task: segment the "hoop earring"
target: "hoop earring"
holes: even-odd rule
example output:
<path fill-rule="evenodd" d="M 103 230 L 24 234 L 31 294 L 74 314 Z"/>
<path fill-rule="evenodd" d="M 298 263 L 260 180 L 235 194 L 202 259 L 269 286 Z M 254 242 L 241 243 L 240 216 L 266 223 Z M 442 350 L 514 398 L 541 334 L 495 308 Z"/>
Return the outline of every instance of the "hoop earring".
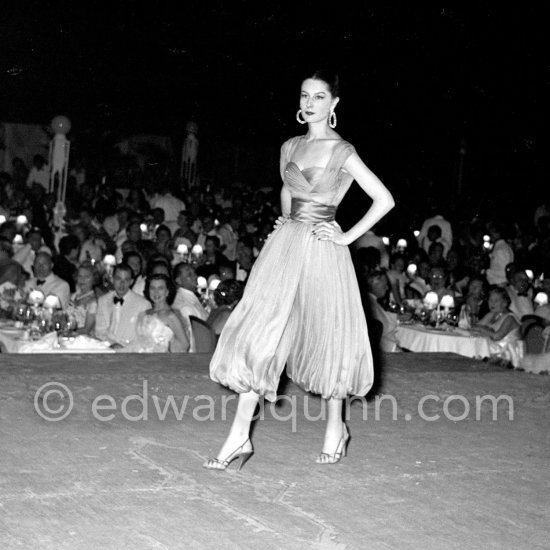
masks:
<path fill-rule="evenodd" d="M 329 116 L 329 127 L 333 129 L 335 128 L 337 124 L 337 120 L 336 116 L 335 111 L 331 111 L 330 115 Z"/>
<path fill-rule="evenodd" d="M 305 124 L 306 122 L 306 120 L 303 120 L 300 116 L 302 112 L 301 109 L 299 109 L 296 115 L 296 117 L 297 121 L 301 124 Z"/>

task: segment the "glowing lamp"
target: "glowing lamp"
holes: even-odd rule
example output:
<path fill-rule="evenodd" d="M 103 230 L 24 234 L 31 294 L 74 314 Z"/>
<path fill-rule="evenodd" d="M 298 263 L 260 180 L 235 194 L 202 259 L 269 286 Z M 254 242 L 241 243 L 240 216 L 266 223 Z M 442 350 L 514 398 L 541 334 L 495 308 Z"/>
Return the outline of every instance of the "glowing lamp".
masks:
<path fill-rule="evenodd" d="M 52 119 L 51 124 L 51 128 L 55 134 L 61 134 L 65 135 L 69 132 L 71 128 L 71 124 L 70 120 L 66 117 L 62 115 L 58 115 Z"/>
<path fill-rule="evenodd" d="M 112 267 L 116 265 L 116 259 L 114 255 L 106 254 L 103 259 L 103 264 L 107 267 Z"/>
<path fill-rule="evenodd" d="M 415 238 L 418 238 L 420 234 L 420 231 L 418 230 L 414 230 L 413 235 L 414 233 Z"/>
<path fill-rule="evenodd" d="M 39 290 L 31 290 L 28 296 L 28 302 L 35 306 L 39 306 L 40 305 L 44 302 L 45 297 L 43 292 Z"/>
<path fill-rule="evenodd" d="M 543 292 L 538 292 L 535 297 L 534 299 L 534 303 L 538 306 L 543 306 L 548 304 L 548 297 L 547 293 Z"/>
<path fill-rule="evenodd" d="M 432 309 L 436 308 L 439 302 L 438 294 L 436 292 L 430 291 L 425 295 L 423 302 L 426 307 L 430 309 Z"/>
<path fill-rule="evenodd" d="M 147 233 L 148 228 L 146 224 L 145 223 L 141 223 L 143 224 L 140 224 L 140 228 L 143 233 Z"/>
<path fill-rule="evenodd" d="M 526 274 L 532 282 L 534 279 L 534 274 L 532 270 L 528 269 L 526 269 L 525 272 Z"/>
<path fill-rule="evenodd" d="M 220 279 L 215 278 L 213 279 L 212 279 L 208 285 L 208 289 L 211 291 L 213 291 L 217 288 L 221 281 Z"/>
<path fill-rule="evenodd" d="M 24 215 L 18 215 L 16 219 L 16 223 L 19 225 L 24 225 L 28 223 L 28 220 L 26 216 Z"/>
<path fill-rule="evenodd" d="M 454 307 L 455 303 L 454 304 L 454 299 L 452 296 L 448 295 L 444 295 L 441 299 L 440 304 L 444 309 L 449 309 Z"/>
<path fill-rule="evenodd" d="M 57 309 L 61 307 L 61 304 L 59 298 L 55 295 L 51 294 L 53 295 L 49 295 L 45 298 L 43 303 L 45 308 L 50 309 Z"/>
<path fill-rule="evenodd" d="M 1 225 L 6 222 L 6 217 L 4 215 L 0 215 L 0 225 Z"/>
<path fill-rule="evenodd" d="M 407 246 L 407 241 L 404 239 L 399 239 L 397 242 L 397 247 L 400 248 L 406 248 Z"/>
<path fill-rule="evenodd" d="M 417 267 L 416 264 L 412 263 L 410 264 L 409 264 L 406 271 L 407 273 L 410 277 L 414 277 L 415 276 L 417 271 Z"/>
<path fill-rule="evenodd" d="M 483 237 L 483 241 L 486 242 L 490 242 L 491 239 L 489 235 L 484 235 Z"/>
<path fill-rule="evenodd" d="M 206 289 L 208 285 L 206 278 L 202 276 L 199 276 L 197 279 L 197 287 L 200 289 Z"/>
<path fill-rule="evenodd" d="M 489 241 L 485 241 L 483 244 L 483 247 L 486 249 L 490 249 L 491 247 L 491 243 Z"/>
<path fill-rule="evenodd" d="M 390 244 L 390 239 L 387 237 L 382 237 L 382 240 L 385 246 L 389 246 Z"/>
<path fill-rule="evenodd" d="M 177 253 L 183 255 L 187 254 L 188 252 L 188 248 L 186 244 L 179 244 L 177 247 Z"/>
<path fill-rule="evenodd" d="M 13 244 L 16 245 L 22 245 L 24 242 L 22 235 L 18 234 L 16 234 L 13 240 Z"/>

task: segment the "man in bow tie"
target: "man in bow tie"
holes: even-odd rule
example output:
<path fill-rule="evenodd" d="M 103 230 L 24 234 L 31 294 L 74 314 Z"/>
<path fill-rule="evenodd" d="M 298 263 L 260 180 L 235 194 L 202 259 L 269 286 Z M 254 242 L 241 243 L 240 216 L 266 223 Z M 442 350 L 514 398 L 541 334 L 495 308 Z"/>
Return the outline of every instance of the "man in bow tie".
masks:
<path fill-rule="evenodd" d="M 68 282 L 53 273 L 53 261 L 51 255 L 45 252 L 38 252 L 35 256 L 33 264 L 34 277 L 30 278 L 25 285 L 25 291 L 29 292 L 36 289 L 42 291 L 45 296 L 54 295 L 58 297 L 63 310 L 68 304 L 70 296 L 70 288 Z"/>
<path fill-rule="evenodd" d="M 526 315 L 530 315 L 534 313 L 533 298 L 532 293 L 531 282 L 526 272 L 523 270 L 518 269 L 511 277 L 510 284 L 508 284 L 506 288 L 511 300 L 510 309 L 519 322 L 521 318 Z"/>
<path fill-rule="evenodd" d="M 96 319 L 95 333 L 96 337 L 102 340 L 111 342 L 111 348 L 121 348 L 133 342 L 136 337 L 135 330 L 138 314 L 150 308 L 150 304 L 145 298 L 129 289 L 133 281 L 133 273 L 129 265 L 121 263 L 115 266 L 113 273 L 113 282 L 114 290 L 99 298 Z"/>

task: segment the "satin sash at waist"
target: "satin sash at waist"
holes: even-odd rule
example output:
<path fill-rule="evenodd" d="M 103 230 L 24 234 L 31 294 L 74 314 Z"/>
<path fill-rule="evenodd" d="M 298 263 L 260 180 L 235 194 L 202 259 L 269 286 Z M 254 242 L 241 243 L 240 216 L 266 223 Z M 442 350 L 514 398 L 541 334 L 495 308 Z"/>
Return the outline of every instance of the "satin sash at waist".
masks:
<path fill-rule="evenodd" d="M 306 223 L 312 223 L 329 222 L 334 221 L 337 208 L 332 205 L 327 205 L 295 198 L 292 198 L 291 203 L 290 219 Z"/>

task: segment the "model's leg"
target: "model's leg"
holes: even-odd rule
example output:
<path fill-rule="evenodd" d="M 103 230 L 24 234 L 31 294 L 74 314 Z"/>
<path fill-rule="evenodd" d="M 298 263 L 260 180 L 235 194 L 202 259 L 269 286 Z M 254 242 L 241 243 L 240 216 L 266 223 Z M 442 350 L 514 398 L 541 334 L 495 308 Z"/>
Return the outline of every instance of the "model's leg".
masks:
<path fill-rule="evenodd" d="M 251 391 L 239 395 L 237 410 L 228 436 L 218 454 L 217 458 L 207 460 L 204 464 L 205 467 L 215 469 L 225 469 L 229 462 L 238 456 L 252 452 L 253 449 L 249 437 L 251 422 L 260 396 L 256 393 Z"/>
<path fill-rule="evenodd" d="M 332 398 L 327 400 L 328 410 L 328 417 L 324 442 L 321 453 L 316 461 L 319 463 L 333 463 L 338 462 L 344 454 L 349 436 L 342 417 L 343 400 Z"/>

